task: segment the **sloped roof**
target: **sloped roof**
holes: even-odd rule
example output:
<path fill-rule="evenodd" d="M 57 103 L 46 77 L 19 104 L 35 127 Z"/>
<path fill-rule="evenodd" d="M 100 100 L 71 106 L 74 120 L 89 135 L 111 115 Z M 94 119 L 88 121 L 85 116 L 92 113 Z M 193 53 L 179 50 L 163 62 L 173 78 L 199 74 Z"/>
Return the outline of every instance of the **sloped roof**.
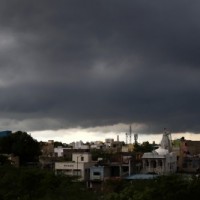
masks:
<path fill-rule="evenodd" d="M 133 174 L 135 175 L 131 175 L 125 178 L 126 179 L 130 180 L 134 180 L 149 179 L 153 179 L 158 177 L 160 175 L 156 174 Z"/>

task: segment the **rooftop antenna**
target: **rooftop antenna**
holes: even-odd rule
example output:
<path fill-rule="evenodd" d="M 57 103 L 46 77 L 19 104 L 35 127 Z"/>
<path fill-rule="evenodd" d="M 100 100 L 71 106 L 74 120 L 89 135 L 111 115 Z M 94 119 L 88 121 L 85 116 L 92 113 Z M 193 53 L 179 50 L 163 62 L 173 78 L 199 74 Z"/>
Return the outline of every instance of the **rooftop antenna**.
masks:
<path fill-rule="evenodd" d="M 132 128 L 130 124 L 129 131 L 128 133 L 125 133 L 126 137 L 126 144 L 129 144 L 127 143 L 131 144 L 132 142 Z M 129 141 L 128 142 L 128 140 L 129 140 Z"/>
<path fill-rule="evenodd" d="M 117 142 L 119 142 L 119 135 L 117 135 Z"/>

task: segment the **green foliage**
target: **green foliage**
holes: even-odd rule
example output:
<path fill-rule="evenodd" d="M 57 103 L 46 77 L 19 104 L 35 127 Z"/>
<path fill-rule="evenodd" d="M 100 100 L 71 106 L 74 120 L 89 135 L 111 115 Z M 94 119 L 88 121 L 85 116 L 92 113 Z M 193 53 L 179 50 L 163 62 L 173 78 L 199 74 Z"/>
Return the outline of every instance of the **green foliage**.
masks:
<path fill-rule="evenodd" d="M 143 153 L 146 152 L 151 152 L 154 148 L 153 144 L 151 144 L 147 141 L 148 142 L 144 142 L 141 144 L 136 143 L 134 146 L 134 151 L 137 152 Z"/>
<path fill-rule="evenodd" d="M 113 154 L 111 153 L 105 152 L 107 151 L 103 151 L 100 149 L 93 149 L 92 151 L 91 149 L 92 159 L 92 160 L 97 161 L 98 158 L 101 158 L 105 161 L 109 160 Z"/>
<path fill-rule="evenodd" d="M 0 138 L 0 153 L 4 153 L 11 154 L 12 152 L 12 147 L 11 149 L 13 141 L 12 140 L 12 136 L 10 135 L 8 136 L 7 136 Z"/>
<path fill-rule="evenodd" d="M 17 199 L 24 200 L 56 200 L 54 199 L 63 200 L 69 200 L 67 199 L 73 200 L 80 199 L 95 200 L 96 196 L 91 192 L 86 189 L 86 185 L 80 182 L 76 182 L 73 178 L 62 175 L 56 175 L 52 172 L 37 169 L 23 168 L 0 168 L 0 199 L 9 200 Z"/>
<path fill-rule="evenodd" d="M 0 138 L 0 153 L 13 154 L 20 157 L 20 163 L 22 164 L 28 162 L 32 162 L 37 161 L 37 159 L 41 152 L 40 151 L 40 147 L 39 143 L 35 140 L 29 135 L 25 132 L 18 131 L 18 132 L 12 134 L 2 138 Z"/>
<path fill-rule="evenodd" d="M 195 200 L 199 199 L 200 191 L 200 180 L 198 177 L 194 177 L 189 179 L 188 178 L 184 176 L 177 175 L 175 176 L 163 176 L 157 179 L 151 180 L 138 180 L 132 181 L 130 185 L 128 185 L 121 190 L 118 191 L 120 192 L 115 191 L 106 195 L 104 199 L 107 200 L 162 200 L 178 200 L 191 199 Z"/>
<path fill-rule="evenodd" d="M 114 192 L 118 193 L 122 191 L 127 186 L 128 182 L 122 179 L 110 179 L 109 181 L 109 179 L 105 181 L 103 185 L 104 191 L 106 193 L 112 193 L 110 192 L 116 193 Z"/>
<path fill-rule="evenodd" d="M 64 146 L 64 144 L 62 142 L 54 141 L 54 146 L 55 148 L 59 146 L 65 147 Z"/>
<path fill-rule="evenodd" d="M 26 168 L 6 168 L 0 167 L 0 200 L 11 200 L 15 199 L 26 200 L 78 200 L 78 199 L 85 200 L 146 200 L 178 200 L 191 199 L 195 200 L 199 199 L 200 193 L 200 178 L 195 176 L 189 178 L 186 176 L 164 176 L 151 180 L 139 180 L 127 181 L 118 179 L 106 181 L 103 186 L 103 191 L 99 192 L 94 192 L 86 188 L 86 184 L 75 180 L 74 178 L 63 175 L 55 175 L 53 172 L 36 169 Z"/>
<path fill-rule="evenodd" d="M 4 165 L 8 164 L 9 166 L 10 162 L 6 156 L 2 155 L 0 155 L 0 165 Z"/>

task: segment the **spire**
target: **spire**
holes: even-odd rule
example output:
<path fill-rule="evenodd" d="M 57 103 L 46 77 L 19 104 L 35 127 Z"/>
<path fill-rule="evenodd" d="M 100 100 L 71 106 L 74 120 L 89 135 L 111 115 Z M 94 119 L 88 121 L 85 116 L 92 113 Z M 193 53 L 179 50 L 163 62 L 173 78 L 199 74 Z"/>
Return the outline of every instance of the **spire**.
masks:
<path fill-rule="evenodd" d="M 171 133 L 170 132 L 166 130 L 166 129 L 165 127 L 161 142 L 160 144 L 161 148 L 166 149 L 170 152 L 171 152 L 172 148 L 171 137 Z"/>

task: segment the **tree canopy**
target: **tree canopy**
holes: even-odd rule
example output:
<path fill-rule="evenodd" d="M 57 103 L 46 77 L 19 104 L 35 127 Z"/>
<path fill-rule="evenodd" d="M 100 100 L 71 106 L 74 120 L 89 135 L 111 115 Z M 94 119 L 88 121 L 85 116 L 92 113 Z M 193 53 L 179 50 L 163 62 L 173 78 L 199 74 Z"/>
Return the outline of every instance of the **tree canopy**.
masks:
<path fill-rule="evenodd" d="M 154 145 L 149 143 L 148 141 L 146 142 L 141 143 L 143 144 L 137 144 L 139 143 L 134 144 L 134 151 L 137 152 L 143 153 L 146 152 L 150 152 L 154 149 Z"/>
<path fill-rule="evenodd" d="M 11 200 L 15 199 L 26 200 L 53 200 L 57 199 L 62 200 L 68 200 L 66 199 L 75 200 L 79 199 L 88 200 L 94 200 L 96 199 L 94 194 L 86 189 L 86 185 L 80 182 L 76 181 L 71 177 L 63 175 L 55 175 L 54 172 L 42 170 L 35 168 L 36 169 L 30 168 L 4 168 L 0 167 L 0 200 Z"/>
<path fill-rule="evenodd" d="M 40 147 L 39 143 L 28 134 L 25 132 L 18 131 L 10 135 L 0 138 L 0 153 L 7 154 L 12 154 L 15 156 L 19 156 L 20 160 L 20 164 L 23 164 L 27 162 L 33 162 L 38 160 L 38 156 L 40 155 Z"/>
<path fill-rule="evenodd" d="M 156 179 L 148 180 L 135 180 L 131 181 L 129 185 L 126 184 L 126 187 L 121 186 L 121 191 L 118 187 L 118 190 L 113 189 L 113 191 L 108 194 L 106 194 L 104 199 L 107 200 L 162 200 L 178 200 L 191 199 L 195 200 L 199 199 L 200 193 L 200 178 L 195 176 L 191 177 L 192 176 L 177 175 L 174 175 L 170 176 L 162 176 Z"/>

